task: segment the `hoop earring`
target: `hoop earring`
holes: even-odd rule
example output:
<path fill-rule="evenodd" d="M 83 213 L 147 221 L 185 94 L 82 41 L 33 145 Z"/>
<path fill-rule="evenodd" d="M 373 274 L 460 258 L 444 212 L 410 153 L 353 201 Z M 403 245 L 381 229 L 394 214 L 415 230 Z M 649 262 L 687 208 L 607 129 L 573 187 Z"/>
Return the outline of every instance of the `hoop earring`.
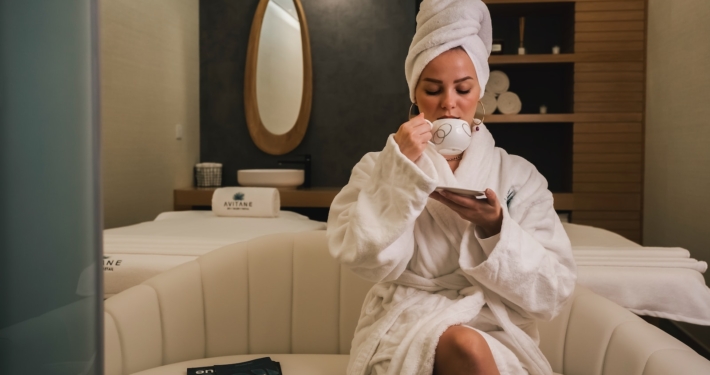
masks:
<path fill-rule="evenodd" d="M 479 120 L 475 118 L 475 114 L 472 122 L 475 126 L 476 124 L 476 131 L 480 131 L 479 130 L 478 126 L 482 124 L 485 118 L 486 111 L 485 108 L 484 104 L 479 100 L 479 102 L 481 106 L 483 109 L 483 114 L 482 119 Z M 478 122 L 475 121 L 478 120 Z"/>
<path fill-rule="evenodd" d="M 418 106 L 414 103 L 413 102 L 410 106 L 409 111 L 409 119 L 413 119 L 412 118 L 417 116 L 420 112 Z M 417 107 L 417 114 L 413 114 L 412 111 L 415 106 Z"/>

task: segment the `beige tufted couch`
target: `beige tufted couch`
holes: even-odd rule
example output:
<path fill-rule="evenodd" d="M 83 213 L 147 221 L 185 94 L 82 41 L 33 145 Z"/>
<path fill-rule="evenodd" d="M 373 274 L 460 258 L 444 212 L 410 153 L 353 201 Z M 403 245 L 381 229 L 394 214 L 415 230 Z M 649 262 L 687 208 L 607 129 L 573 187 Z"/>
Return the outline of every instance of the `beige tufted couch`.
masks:
<path fill-rule="evenodd" d="M 328 253 L 324 231 L 293 234 L 277 234 L 227 246 L 162 274 L 112 297 L 105 301 L 106 374 L 185 374 L 185 368 L 239 362 L 267 355 L 280 362 L 285 375 L 345 374 L 351 340 L 358 318 L 361 303 L 371 284 L 362 280 L 338 264 Z M 540 323 L 541 345 L 555 372 L 570 375 L 611 375 L 710 374 L 710 363 L 680 342 L 617 305 L 579 286 L 572 301 L 554 321 Z"/>

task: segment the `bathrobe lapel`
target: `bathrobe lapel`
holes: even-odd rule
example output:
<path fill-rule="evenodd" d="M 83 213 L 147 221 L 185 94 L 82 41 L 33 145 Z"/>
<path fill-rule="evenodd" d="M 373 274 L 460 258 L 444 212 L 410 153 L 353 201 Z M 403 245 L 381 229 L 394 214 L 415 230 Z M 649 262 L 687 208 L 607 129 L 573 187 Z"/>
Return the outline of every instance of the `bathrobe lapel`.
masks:
<path fill-rule="evenodd" d="M 493 169 L 499 165 L 499 157 L 495 150 L 495 143 L 490 133 L 484 125 L 479 125 L 479 131 L 473 133 L 472 140 L 464 155 L 456 171 L 452 172 L 446 160 L 432 147 L 428 147 L 423 156 L 429 159 L 437 173 L 437 186 L 444 186 L 483 190 L 490 188 L 497 192 L 497 186 L 492 186 L 489 177 Z M 426 210 L 431 216 L 440 230 L 447 236 L 450 243 L 458 252 L 467 231 L 472 231 L 474 226 L 467 221 L 460 218 L 457 213 L 438 201 L 430 199 L 426 206 Z M 470 238 L 474 241 L 474 245 L 478 245 L 475 238 Z M 470 249 L 467 244 L 461 248 Z"/>

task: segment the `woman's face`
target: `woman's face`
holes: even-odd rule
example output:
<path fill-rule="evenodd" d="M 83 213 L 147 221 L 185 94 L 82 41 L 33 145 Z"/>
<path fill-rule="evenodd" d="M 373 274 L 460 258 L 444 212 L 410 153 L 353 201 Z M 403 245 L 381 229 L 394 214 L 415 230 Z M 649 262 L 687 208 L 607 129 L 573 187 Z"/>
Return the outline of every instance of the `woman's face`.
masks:
<path fill-rule="evenodd" d="M 424 113 L 426 119 L 433 121 L 443 118 L 459 118 L 471 123 L 474 117 L 481 90 L 473 63 L 465 51 L 460 48 L 456 48 L 443 53 L 432 60 L 422 71 L 415 92 L 416 103 L 420 111 Z"/>

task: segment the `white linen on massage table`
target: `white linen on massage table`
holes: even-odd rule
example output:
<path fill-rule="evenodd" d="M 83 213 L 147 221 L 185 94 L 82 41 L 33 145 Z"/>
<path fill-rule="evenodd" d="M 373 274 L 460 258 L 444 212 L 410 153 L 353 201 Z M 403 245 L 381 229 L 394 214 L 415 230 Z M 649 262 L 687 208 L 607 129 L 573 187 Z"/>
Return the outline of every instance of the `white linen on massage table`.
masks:
<path fill-rule="evenodd" d="M 227 244 L 244 241 L 268 234 L 283 232 L 298 232 L 308 230 L 325 229 L 325 223 L 310 220 L 306 217 L 289 211 L 281 211 L 279 217 L 273 218 L 229 217 L 219 217 L 210 211 L 184 211 L 159 215 L 156 220 L 118 228 L 104 230 L 104 253 L 119 253 L 181 255 L 201 255 L 216 248 L 211 245 Z"/>
<path fill-rule="evenodd" d="M 112 229 L 104 230 L 104 296 L 107 297 L 144 281 L 151 277 L 194 259 L 208 252 L 232 243 L 245 241 L 268 234 L 284 232 L 298 232 L 325 229 L 326 223 L 311 220 L 304 216 L 290 211 L 281 211 L 278 218 L 218 217 L 210 211 L 182 211 L 162 213 L 153 221 Z"/>
<path fill-rule="evenodd" d="M 577 265 L 578 283 L 611 300 L 637 314 L 662 318 L 702 325 L 710 325 L 710 292 L 701 273 L 707 269 L 707 264 L 690 258 L 689 250 L 678 248 L 663 248 L 643 247 L 615 233 L 599 228 L 568 223 L 563 223 L 572 244 L 572 249 Z"/>

